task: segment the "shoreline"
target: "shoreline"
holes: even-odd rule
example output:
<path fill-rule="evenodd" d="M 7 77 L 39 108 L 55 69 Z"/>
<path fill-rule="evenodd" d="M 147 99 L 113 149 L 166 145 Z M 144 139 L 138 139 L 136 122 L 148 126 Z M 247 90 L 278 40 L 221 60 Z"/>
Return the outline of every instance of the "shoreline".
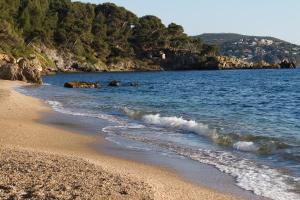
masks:
<path fill-rule="evenodd" d="M 53 126 L 67 130 L 80 132 L 82 134 L 96 137 L 97 142 L 91 145 L 90 146 L 101 154 L 103 154 L 126 160 L 156 167 L 173 173 L 186 182 L 194 184 L 198 186 L 207 188 L 243 199 L 250 200 L 268 200 L 268 198 L 256 195 L 252 191 L 247 191 L 236 185 L 236 181 L 235 178 L 228 174 L 222 172 L 213 166 L 201 163 L 191 159 L 178 156 L 167 156 L 163 154 L 156 153 L 128 147 L 114 142 L 107 139 L 105 133 L 99 133 L 96 127 L 93 127 L 96 122 L 86 121 L 81 117 L 62 113 L 55 111 L 43 117 L 39 122 L 44 124 Z M 76 123 L 81 120 L 83 122 Z"/>
<path fill-rule="evenodd" d="M 59 163 L 64 163 L 69 162 L 77 165 L 81 164 L 94 166 L 100 173 L 99 178 L 101 178 L 101 173 L 113 178 L 108 179 L 108 183 L 113 185 L 108 186 L 111 190 L 110 194 L 102 194 L 105 196 L 94 196 L 93 199 L 101 199 L 105 198 L 120 199 L 142 199 L 141 197 L 148 199 L 217 199 L 238 199 L 237 197 L 225 194 L 203 187 L 185 181 L 173 172 L 162 168 L 123 159 L 101 153 L 89 147 L 95 143 L 95 137 L 81 134 L 73 131 L 60 129 L 56 127 L 43 124 L 38 122 L 45 113 L 51 112 L 50 108 L 43 104 L 40 100 L 20 94 L 12 90 L 11 87 L 23 84 L 19 82 L 4 81 L 0 80 L 0 125 L 3 130 L 0 134 L 0 146 L 2 152 L 11 152 L 3 155 L 17 154 L 15 162 L 19 164 L 23 163 L 22 158 L 24 154 L 32 158 L 27 160 L 29 167 L 39 161 L 34 156 L 51 159 L 58 157 Z M 117 192 L 120 187 L 113 184 L 114 177 L 118 179 L 120 184 L 126 184 L 125 191 Z M 93 183 L 82 184 L 82 189 L 91 187 L 95 189 L 93 194 L 99 193 L 94 187 Z M 18 167 L 13 173 L 24 176 Z M 43 186 L 35 192 L 45 193 Z M 10 159 L 4 156 L 0 159 L 7 159 L 11 165 Z M 87 172 L 85 168 L 82 169 L 78 168 L 88 174 L 92 171 Z M 2 169 L 0 174 L 5 176 L 5 171 Z M 40 177 L 34 177 L 29 180 L 32 181 Z M 136 186 L 142 184 L 142 189 Z M 52 172 L 46 169 L 45 173 Z M 24 192 L 24 187 L 19 190 Z M 70 195 L 68 191 L 67 189 L 66 195 Z M 62 174 L 59 176 L 64 176 L 67 174 Z M 0 183 L 4 185 L 3 180 Z M 80 176 L 78 180 L 80 183 Z M 1 186 L 0 191 L 2 192 Z"/>

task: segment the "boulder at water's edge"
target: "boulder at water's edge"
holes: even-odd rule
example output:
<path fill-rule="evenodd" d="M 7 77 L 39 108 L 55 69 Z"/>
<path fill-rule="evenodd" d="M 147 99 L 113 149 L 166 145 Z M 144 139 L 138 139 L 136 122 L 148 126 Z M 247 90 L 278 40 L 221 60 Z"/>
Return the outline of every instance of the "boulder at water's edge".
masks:
<path fill-rule="evenodd" d="M 99 88 L 100 86 L 99 82 L 90 82 L 78 81 L 75 81 L 71 82 L 66 82 L 64 85 L 64 87 L 69 88 Z"/>

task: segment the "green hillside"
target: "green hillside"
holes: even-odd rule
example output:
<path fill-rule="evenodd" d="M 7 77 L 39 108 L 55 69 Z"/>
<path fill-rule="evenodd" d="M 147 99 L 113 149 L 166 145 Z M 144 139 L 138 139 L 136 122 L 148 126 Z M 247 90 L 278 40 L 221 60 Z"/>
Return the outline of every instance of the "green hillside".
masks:
<path fill-rule="evenodd" d="M 92 63 L 96 63 L 100 61 L 106 63 L 111 62 L 116 59 L 131 58 L 137 59 L 144 58 L 147 52 L 158 52 L 162 50 L 176 51 L 180 51 L 184 50 L 196 53 L 200 55 L 209 54 L 214 54 L 218 51 L 212 46 L 203 44 L 199 39 L 188 37 L 184 32 L 183 27 L 174 23 L 165 26 L 159 18 L 155 16 L 144 16 L 139 18 L 133 13 L 123 8 L 111 3 L 107 3 L 96 5 L 88 3 L 71 2 L 71 0 L 0 0 L 0 52 L 8 53 L 14 56 L 28 56 L 32 51 L 31 46 L 34 44 L 40 44 L 59 49 L 65 49 L 76 55 L 79 60 L 86 60 Z"/>

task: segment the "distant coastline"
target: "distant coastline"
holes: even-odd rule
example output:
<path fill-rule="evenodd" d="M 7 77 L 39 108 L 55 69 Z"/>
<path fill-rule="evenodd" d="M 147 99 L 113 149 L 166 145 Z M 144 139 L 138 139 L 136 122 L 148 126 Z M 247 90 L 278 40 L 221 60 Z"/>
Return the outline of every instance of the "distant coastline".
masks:
<path fill-rule="evenodd" d="M 147 63 L 137 60 L 126 59 L 120 61 L 112 66 L 102 70 L 86 65 L 82 66 L 70 57 L 68 58 L 60 57 L 59 59 L 64 63 L 68 63 L 61 68 L 49 69 L 45 69 L 40 62 L 38 55 L 32 53 L 29 58 L 25 58 L 21 57 L 17 59 L 9 55 L 0 53 L 0 78 L 7 80 L 17 80 L 31 83 L 42 84 L 42 75 L 55 75 L 56 73 L 93 72 L 121 72 L 144 71 L 161 71 L 165 70 L 169 71 L 184 70 L 226 70 L 249 69 L 291 69 L 296 68 L 295 63 L 285 60 L 280 63 L 274 64 L 270 64 L 263 61 L 255 63 L 251 63 L 240 59 L 223 56 L 210 57 L 206 62 L 196 64 L 194 62 L 195 58 L 193 54 L 175 55 L 174 57 L 162 59 L 157 64 Z M 59 56 L 58 51 L 46 49 L 50 52 L 56 52 L 56 56 Z"/>
<path fill-rule="evenodd" d="M 280 62 L 285 59 L 298 65 L 300 64 L 300 46 L 277 38 L 265 36 L 250 36 L 231 33 L 207 33 L 195 37 L 201 38 L 205 42 L 209 44 L 214 44 L 219 46 L 220 50 L 220 54 L 225 56 L 234 57 L 250 62 L 254 62 L 263 61 L 270 64 L 275 64 Z"/>

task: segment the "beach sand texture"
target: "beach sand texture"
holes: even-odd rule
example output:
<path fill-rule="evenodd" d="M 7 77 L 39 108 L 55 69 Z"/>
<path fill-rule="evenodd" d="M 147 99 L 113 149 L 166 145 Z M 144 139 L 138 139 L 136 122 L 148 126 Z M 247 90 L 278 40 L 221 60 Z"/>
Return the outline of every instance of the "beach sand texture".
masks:
<path fill-rule="evenodd" d="M 99 142 L 100 138 L 71 132 L 37 122 L 43 114 L 53 111 L 45 105 L 40 100 L 20 94 L 12 90 L 12 86 L 17 86 L 24 83 L 0 80 L 0 199 L 122 199 L 181 199 L 221 200 L 238 199 L 232 196 L 223 194 L 213 190 L 195 185 L 180 178 L 174 172 L 158 167 L 148 165 L 106 155 L 96 151 L 91 146 L 95 141 Z"/>

